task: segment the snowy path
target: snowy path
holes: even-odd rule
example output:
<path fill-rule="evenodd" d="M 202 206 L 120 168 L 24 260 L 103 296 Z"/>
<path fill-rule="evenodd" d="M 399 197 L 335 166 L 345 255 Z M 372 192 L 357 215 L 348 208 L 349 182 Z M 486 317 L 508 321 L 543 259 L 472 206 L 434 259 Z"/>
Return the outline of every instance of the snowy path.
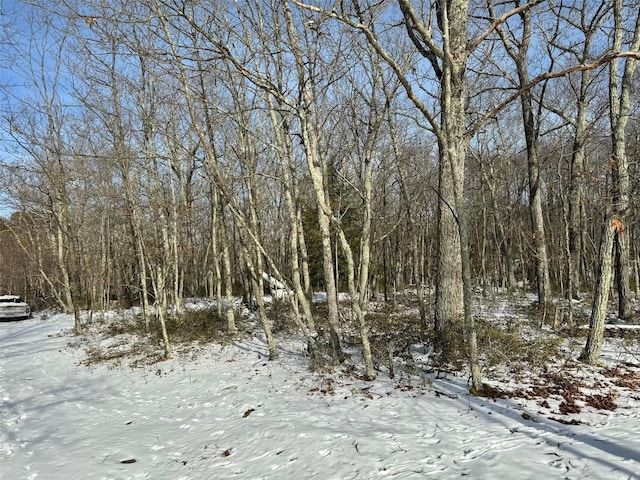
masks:
<path fill-rule="evenodd" d="M 605 414 L 585 413 L 585 425 L 567 426 L 533 415 L 536 421 L 525 420 L 516 401 L 472 399 L 458 380 L 436 380 L 432 386 L 402 390 L 383 376 L 371 386 L 348 377 L 333 376 L 333 395 L 319 391 L 329 385 L 307 371 L 304 360 L 292 350 L 284 351 L 278 363 L 267 362 L 257 354 L 264 349 L 258 341 L 222 349 L 210 346 L 197 360 L 178 359 L 139 369 L 77 366 L 82 353 L 67 346 L 68 336 L 59 334 L 73 325 L 70 316 L 61 315 L 0 324 L 0 476 L 3 480 L 26 479 L 62 480 L 75 479 L 324 479 L 417 478 L 529 479 L 552 478 L 587 479 L 640 478 L 640 415 L 637 409 L 623 408 Z M 437 395 L 436 390 L 455 397 Z"/>

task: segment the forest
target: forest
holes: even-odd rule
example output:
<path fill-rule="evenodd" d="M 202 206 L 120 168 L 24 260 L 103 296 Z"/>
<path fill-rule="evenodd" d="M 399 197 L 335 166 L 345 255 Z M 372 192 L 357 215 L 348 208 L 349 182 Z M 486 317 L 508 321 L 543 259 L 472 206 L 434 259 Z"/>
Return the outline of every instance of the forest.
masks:
<path fill-rule="evenodd" d="M 539 322 L 555 329 L 576 327 L 573 300 L 589 302 L 589 334 L 581 360 L 596 363 L 608 313 L 627 322 L 638 321 L 637 300 L 640 296 L 640 79 L 635 69 L 640 58 L 640 6 L 632 0 L 284 0 L 112 0 L 31 0 L 2 3 L 0 100 L 0 293 L 19 293 L 36 308 L 54 307 L 74 314 L 77 333 L 83 328 L 80 312 L 140 307 L 140 325 L 160 331 L 166 358 L 173 354 L 166 323 L 184 311 L 185 299 L 206 297 L 216 302 L 218 325 L 232 334 L 238 330 L 237 296 L 254 312 L 265 334 L 270 359 L 278 355 L 273 329 L 279 315 L 288 315 L 307 343 L 311 358 L 324 348 L 336 363 L 344 359 L 342 331 L 346 321 L 357 330 L 366 379 L 377 377 L 370 339 L 378 305 L 395 306 L 399 296 L 412 292 L 421 330 L 444 356 L 462 347 L 475 390 L 482 390 L 476 329 L 477 298 L 495 293 L 535 292 Z M 326 292 L 326 302 L 313 302 L 313 292 Z"/>

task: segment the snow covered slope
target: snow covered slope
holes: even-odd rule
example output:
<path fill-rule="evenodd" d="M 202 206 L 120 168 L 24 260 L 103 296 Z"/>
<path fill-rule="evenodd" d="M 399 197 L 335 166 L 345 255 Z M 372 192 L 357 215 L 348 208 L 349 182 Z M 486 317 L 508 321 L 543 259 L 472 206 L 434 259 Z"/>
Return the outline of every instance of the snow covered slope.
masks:
<path fill-rule="evenodd" d="M 538 479 L 545 478 L 598 479 L 640 478 L 640 427 L 638 399 L 630 398 L 616 411 L 582 410 L 581 425 L 563 425 L 538 414 L 535 405 L 523 400 L 489 400 L 469 397 L 464 379 L 453 377 L 421 383 L 401 384 L 382 375 L 376 382 L 367 384 L 350 375 L 309 373 L 300 344 L 282 342 L 281 360 L 269 362 L 263 357 L 264 343 L 260 338 L 225 347 L 208 346 L 194 359 L 184 357 L 140 368 L 98 366 L 90 368 L 81 365 L 82 351 L 68 346 L 73 319 L 68 315 L 40 316 L 18 323 L 0 323 L 0 479 L 5 480 L 30 479 L 56 480 L 117 479 L 346 479 L 407 478 Z"/>

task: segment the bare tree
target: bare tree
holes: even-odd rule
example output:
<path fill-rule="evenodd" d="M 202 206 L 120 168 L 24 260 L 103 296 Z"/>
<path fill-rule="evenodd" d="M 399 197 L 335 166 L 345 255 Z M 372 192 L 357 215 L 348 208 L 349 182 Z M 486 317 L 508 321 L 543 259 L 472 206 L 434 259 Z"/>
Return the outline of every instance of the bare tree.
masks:
<path fill-rule="evenodd" d="M 598 79 L 589 68 L 568 76 L 558 87 L 562 89 L 562 94 L 558 93 L 555 98 L 544 102 L 544 108 L 550 110 L 572 127 L 574 131 L 570 156 L 570 168 L 568 181 L 567 236 L 567 295 L 577 300 L 582 288 L 585 233 L 584 204 L 585 174 L 587 175 L 587 157 L 588 136 L 599 117 L 599 112 L 593 110 L 594 92 Z M 565 39 L 558 35 L 548 40 L 549 46 L 581 64 L 588 62 L 594 55 L 595 50 L 602 47 L 596 44 L 602 25 L 610 10 L 607 2 L 603 1 L 598 3 L 588 2 L 571 5 L 559 5 L 554 13 L 556 17 L 556 25 L 565 25 L 570 32 L 574 31 L 584 39 L 578 45 L 570 37 Z M 572 104 L 566 105 L 558 100 L 566 98 L 567 91 L 573 94 Z"/>
<path fill-rule="evenodd" d="M 620 60 L 616 58 L 611 60 L 610 69 L 609 92 L 610 117 L 612 140 L 611 172 L 613 187 L 613 209 L 617 219 L 622 223 L 622 227 L 616 229 L 615 244 L 616 263 L 615 261 L 618 301 L 618 316 L 624 320 L 630 316 L 629 295 L 629 257 L 628 232 L 625 225 L 628 214 L 630 189 L 629 166 L 626 151 L 626 127 L 629 120 L 631 99 L 633 84 L 633 77 L 637 67 L 638 58 L 625 58 L 622 77 L 619 72 Z M 614 23 L 614 34 L 612 48 L 613 52 L 621 52 L 623 44 L 624 20 L 634 10 L 624 13 L 622 0 L 615 0 L 613 5 Z M 634 32 L 633 37 L 629 45 L 629 51 L 639 52 L 640 48 L 640 7 L 636 6 Z"/>
<path fill-rule="evenodd" d="M 637 65 L 637 58 L 626 58 L 621 79 L 618 59 L 613 59 L 609 66 L 609 101 L 612 142 L 612 155 L 608 167 L 611 173 L 611 199 L 607 207 L 608 212 L 605 216 L 599 254 L 599 273 L 594 298 L 589 331 L 586 344 L 580 359 L 590 364 L 595 364 L 600 356 L 612 273 L 612 247 L 615 253 L 616 278 L 618 290 L 618 316 L 623 319 L 627 315 L 629 262 L 626 241 L 626 219 L 629 202 L 629 182 L 625 132 L 628 121 L 631 97 L 632 81 Z M 623 37 L 623 1 L 617 0 L 613 6 L 614 20 L 613 52 L 621 52 Z M 630 51 L 640 51 L 640 7 L 637 11 L 635 21 L 633 38 L 630 43 Z"/>
<path fill-rule="evenodd" d="M 533 242 L 535 246 L 535 258 L 537 270 L 538 302 L 544 309 L 550 297 L 549 258 L 548 258 L 542 206 L 542 191 L 540 179 L 540 163 L 538 149 L 538 139 L 540 132 L 540 122 L 542 107 L 541 102 L 536 110 L 534 103 L 534 93 L 529 87 L 530 81 L 528 70 L 529 62 L 529 48 L 532 35 L 532 8 L 522 9 L 518 14 L 522 22 L 517 26 L 521 33 L 518 39 L 514 32 L 506 33 L 504 24 L 497 25 L 497 30 L 509 55 L 515 63 L 518 81 L 517 89 L 524 91 L 520 96 L 527 153 L 527 159 L 529 182 L 529 199 L 532 227 Z M 495 10 L 491 4 L 490 9 L 492 19 L 496 17 Z M 545 85 L 540 96 L 544 95 Z M 550 65 L 551 70 L 553 66 L 553 60 Z M 515 2 L 516 8 L 519 2 Z"/>
<path fill-rule="evenodd" d="M 406 31 L 414 46 L 431 68 L 434 83 L 439 89 L 437 102 L 439 113 L 435 113 L 424 104 L 418 93 L 419 86 L 412 83 L 409 74 L 400 61 L 383 44 L 384 40 L 376 31 L 377 12 L 374 6 L 353 2 L 352 11 L 326 10 L 299 2 L 295 3 L 322 16 L 336 19 L 361 32 L 380 57 L 395 73 L 409 98 L 428 122 L 437 140 L 439 149 L 438 258 L 435 317 L 437 337 L 440 349 L 446 350 L 447 332 L 464 317 L 474 389 L 482 389 L 471 301 L 471 277 L 468 228 L 464 200 L 464 167 L 469 138 L 466 122 L 467 80 L 467 65 L 470 55 L 485 38 L 499 25 L 511 17 L 530 8 L 529 4 L 517 8 L 493 20 L 486 30 L 468 42 L 468 18 L 469 6 L 467 1 L 434 2 L 433 9 L 421 14 L 409 0 L 398 0 Z M 433 34 L 437 27 L 438 37 Z"/>
<path fill-rule="evenodd" d="M 57 256 L 59 272 L 58 278 L 63 288 L 60 297 L 61 305 L 66 311 L 74 313 L 74 328 L 77 334 L 81 329 L 80 308 L 81 286 L 80 281 L 79 222 L 82 218 L 72 213 L 73 203 L 73 163 L 76 159 L 73 149 L 74 117 L 66 102 L 65 79 L 67 72 L 63 60 L 69 37 L 68 22 L 56 18 L 45 10 L 40 10 L 35 6 L 29 9 L 30 17 L 27 22 L 31 31 L 23 32 L 30 37 L 24 43 L 29 46 L 25 53 L 27 60 L 21 74 L 24 82 L 30 86 L 35 95 L 31 99 L 27 94 L 16 95 L 8 91 L 8 96 L 16 99 L 17 105 L 8 108 L 5 120 L 9 126 L 9 134 L 21 152 L 20 156 L 27 157 L 31 166 L 24 169 L 23 181 L 41 193 L 31 208 L 44 212 L 53 220 L 55 230 L 51 237 Z"/>

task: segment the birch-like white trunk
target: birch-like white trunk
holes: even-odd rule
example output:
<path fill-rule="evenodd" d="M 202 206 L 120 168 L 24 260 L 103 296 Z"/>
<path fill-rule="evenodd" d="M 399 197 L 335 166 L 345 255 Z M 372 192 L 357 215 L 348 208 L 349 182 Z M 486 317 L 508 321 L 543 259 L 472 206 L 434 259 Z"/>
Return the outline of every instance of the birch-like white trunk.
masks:
<path fill-rule="evenodd" d="M 233 273 L 231 267 L 231 258 L 226 222 L 224 218 L 224 212 L 221 207 L 220 216 L 220 235 L 222 246 L 222 259 L 224 283 L 225 301 L 225 315 L 228 333 L 236 333 L 238 329 L 236 325 L 234 309 L 233 286 Z"/>

